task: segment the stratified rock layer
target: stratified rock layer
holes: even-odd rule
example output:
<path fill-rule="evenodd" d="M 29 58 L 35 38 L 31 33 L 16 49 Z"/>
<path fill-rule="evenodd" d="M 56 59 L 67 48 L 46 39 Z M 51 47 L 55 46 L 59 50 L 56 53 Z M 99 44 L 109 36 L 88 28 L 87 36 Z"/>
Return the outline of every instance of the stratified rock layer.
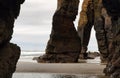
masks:
<path fill-rule="evenodd" d="M 46 54 L 44 56 L 40 57 L 39 56 L 38 62 L 42 62 L 59 63 L 76 62 L 78 61 L 78 57 L 80 52 L 81 47 L 80 44 L 80 38 L 79 38 L 75 28 L 74 25 L 73 21 L 75 20 L 78 10 L 78 8 L 79 0 L 58 0 L 58 7 L 53 17 L 53 21 L 52 26 L 53 24 L 52 31 L 50 36 L 50 40 L 48 42 L 46 49 Z"/>
<path fill-rule="evenodd" d="M 1 8 L 0 17 L 0 78 L 12 78 L 12 74 L 14 73 L 16 68 L 16 64 L 19 58 L 20 54 L 20 48 L 15 44 L 10 43 L 10 41 L 12 37 L 14 24 L 15 19 L 15 17 L 16 19 L 19 14 L 20 8 L 20 4 L 21 4 L 25 1 L 23 0 L 0 0 L 0 10 Z"/>

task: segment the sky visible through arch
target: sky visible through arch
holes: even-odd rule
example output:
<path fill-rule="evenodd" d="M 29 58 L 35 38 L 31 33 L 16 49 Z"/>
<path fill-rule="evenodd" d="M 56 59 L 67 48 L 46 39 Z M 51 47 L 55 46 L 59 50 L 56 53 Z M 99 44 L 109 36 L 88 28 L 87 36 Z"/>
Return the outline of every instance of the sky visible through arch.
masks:
<path fill-rule="evenodd" d="M 57 4 L 57 0 L 50 0 L 52 1 L 44 0 L 26 0 L 24 4 L 22 5 L 21 10 L 20 16 L 18 18 L 15 23 L 14 31 L 12 40 L 10 41 L 17 44 L 21 47 L 22 50 L 35 51 L 44 51 L 46 47 L 47 43 L 48 39 L 49 41 L 49 36 L 51 32 L 52 24 L 52 17 L 56 9 Z M 96 40 L 94 35 L 95 35 L 94 31 L 92 31 L 91 39 L 89 44 L 88 49 L 90 51 L 97 51 L 98 49 L 97 50 L 97 45 Z M 75 22 L 75 25 L 77 28 L 78 24 L 77 26 L 79 16 L 79 14 Z M 79 13 L 81 9 L 82 0 L 80 0 L 80 4 Z"/>

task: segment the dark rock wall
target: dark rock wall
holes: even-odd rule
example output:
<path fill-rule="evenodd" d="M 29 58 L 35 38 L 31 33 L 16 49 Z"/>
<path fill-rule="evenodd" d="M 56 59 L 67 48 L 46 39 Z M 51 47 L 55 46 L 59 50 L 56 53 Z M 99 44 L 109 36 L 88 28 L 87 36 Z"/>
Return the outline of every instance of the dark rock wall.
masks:
<path fill-rule="evenodd" d="M 19 14 L 20 8 L 20 4 L 21 4 L 25 1 L 21 0 L 0 0 L 0 11 L 1 9 L 0 16 L 0 78 L 12 78 L 12 74 L 14 73 L 16 68 L 16 64 L 19 58 L 20 54 L 20 49 L 16 44 L 10 43 L 11 38 L 12 38 L 14 23 L 15 20 Z"/>
<path fill-rule="evenodd" d="M 120 16 L 119 10 L 120 12 L 120 7 L 118 7 L 120 4 L 119 5 L 120 1 L 120 0 L 103 0 L 103 3 L 107 10 L 109 15 L 112 16 Z"/>
<path fill-rule="evenodd" d="M 66 62 L 64 63 L 69 62 L 77 62 L 81 47 L 80 44 L 80 38 L 79 38 L 77 33 L 75 29 L 73 21 L 74 21 L 78 12 L 78 10 L 79 0 L 58 0 L 58 6 L 56 11 L 53 17 L 52 28 L 52 30 L 49 41 L 48 42 L 46 49 L 46 54 L 44 56 L 40 57 L 39 56 L 38 62 L 49 62 L 51 63 Z"/>
<path fill-rule="evenodd" d="M 120 7 L 118 7 L 120 4 L 120 0 L 108 0 L 110 1 L 106 0 L 103 0 L 103 3 L 109 14 L 111 16 L 112 22 L 113 28 L 112 26 L 113 38 L 114 36 L 113 40 L 114 48 L 113 46 L 114 50 L 112 50 L 111 54 L 109 56 L 108 63 L 105 69 L 104 68 L 104 73 L 108 76 L 110 76 L 112 78 L 120 78 Z"/>
<path fill-rule="evenodd" d="M 96 32 L 96 37 L 98 45 L 98 49 L 99 49 L 101 55 L 100 58 L 102 63 L 106 63 L 107 61 L 107 60 L 109 53 L 108 48 L 109 44 L 108 46 L 108 40 L 106 39 L 108 39 L 106 35 L 105 23 L 105 19 L 108 17 L 104 16 L 103 18 L 102 11 L 104 8 L 102 2 L 102 0 L 94 0 L 94 28 Z M 110 24 L 109 27 L 111 26 Z"/>

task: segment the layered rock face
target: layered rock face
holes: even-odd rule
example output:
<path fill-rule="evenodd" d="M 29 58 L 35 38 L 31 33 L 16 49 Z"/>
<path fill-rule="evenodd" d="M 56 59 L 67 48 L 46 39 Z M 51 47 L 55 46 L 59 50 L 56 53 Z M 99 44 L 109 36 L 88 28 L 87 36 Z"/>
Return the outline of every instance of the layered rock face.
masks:
<path fill-rule="evenodd" d="M 16 64 L 19 58 L 20 54 L 20 49 L 16 44 L 10 43 L 10 41 L 12 37 L 13 30 L 15 18 L 17 18 L 18 14 L 19 16 L 20 4 L 21 4 L 25 1 L 21 0 L 10 0 L 12 1 L 6 0 L 0 0 L 0 10 L 1 8 L 0 17 L 0 78 L 12 78 L 12 74 L 14 73 L 16 68 Z"/>
<path fill-rule="evenodd" d="M 112 0 L 106 1 L 108 0 L 103 0 L 103 3 L 108 12 L 108 13 L 111 17 L 112 21 L 112 25 L 113 25 L 112 29 L 114 40 L 113 38 L 114 50 L 112 50 L 111 54 L 109 56 L 108 63 L 105 69 L 104 68 L 104 72 L 107 76 L 111 76 L 111 78 L 120 78 L 120 7 L 118 7 L 120 4 L 120 0 Z"/>
<path fill-rule="evenodd" d="M 87 55 L 86 51 L 87 51 L 89 41 L 91 32 L 91 28 L 94 26 L 96 32 L 96 36 L 98 44 L 98 47 L 101 54 L 101 58 L 102 62 L 106 62 L 107 59 L 110 52 L 109 51 L 109 46 L 111 50 L 112 42 L 112 37 L 111 33 L 112 35 L 111 29 L 112 25 L 111 24 L 111 18 L 107 13 L 106 9 L 103 7 L 102 0 L 84 0 L 83 4 L 82 5 L 82 11 L 80 13 L 80 17 L 78 25 L 78 33 L 81 38 L 82 49 L 81 50 L 80 58 L 85 59 L 83 58 L 87 58 L 87 56 L 85 55 Z"/>
<path fill-rule="evenodd" d="M 59 63 L 76 62 L 78 61 L 78 59 L 81 47 L 80 42 L 80 38 L 79 38 L 77 33 L 75 29 L 73 21 L 75 20 L 78 10 L 79 0 L 58 0 L 58 6 L 56 11 L 53 17 L 52 27 L 52 31 L 50 36 L 50 40 L 48 42 L 46 49 L 46 54 L 44 56 L 40 57 L 39 56 L 38 62 L 42 62 Z"/>

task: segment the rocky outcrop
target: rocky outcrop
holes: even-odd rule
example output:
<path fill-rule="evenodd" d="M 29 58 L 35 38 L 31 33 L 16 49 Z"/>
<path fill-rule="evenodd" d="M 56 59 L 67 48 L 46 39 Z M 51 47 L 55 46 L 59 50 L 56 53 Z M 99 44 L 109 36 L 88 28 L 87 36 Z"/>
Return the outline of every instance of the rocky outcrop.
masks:
<path fill-rule="evenodd" d="M 101 60 L 102 62 L 106 62 L 107 59 L 109 54 L 109 48 L 111 51 L 112 41 L 112 37 L 111 33 L 112 35 L 111 29 L 112 27 L 111 22 L 111 18 L 107 13 L 106 9 L 103 7 L 102 0 L 84 0 L 83 4 L 82 5 L 82 11 L 80 13 L 80 17 L 78 25 L 78 33 L 81 39 L 81 45 L 82 47 L 80 57 L 81 59 L 85 59 L 87 58 L 86 54 L 88 53 L 86 53 L 88 46 L 88 45 L 90 38 L 91 32 L 91 28 L 94 26 L 96 32 L 96 36 L 98 44 L 98 47 L 101 54 Z"/>
<path fill-rule="evenodd" d="M 18 14 L 19 16 L 20 4 L 21 4 L 25 1 L 21 0 L 10 0 L 12 1 L 6 0 L 0 0 L 0 10 L 1 8 L 0 17 L 0 78 L 12 78 L 12 74 L 14 73 L 16 68 L 16 64 L 19 58 L 20 54 L 20 49 L 16 44 L 10 43 L 10 41 L 12 37 L 13 30 L 15 18 L 17 18 Z"/>
<path fill-rule="evenodd" d="M 82 49 L 81 47 L 81 53 L 79 57 L 81 59 L 87 59 L 88 58 L 87 55 L 88 44 L 90 39 L 91 29 L 94 24 L 94 14 L 93 1 L 91 0 L 84 0 L 82 5 L 82 9 L 80 13 L 80 16 L 78 24 L 78 33 L 81 39 L 81 45 Z"/>
<path fill-rule="evenodd" d="M 50 36 L 50 40 L 48 42 L 46 49 L 46 54 L 43 56 L 38 58 L 40 59 L 36 60 L 39 62 L 43 62 L 58 63 L 76 62 L 78 61 L 78 59 L 81 47 L 80 42 L 80 38 L 79 38 L 77 33 L 75 29 L 73 21 L 74 21 L 78 12 L 78 10 L 79 0 L 58 0 L 58 6 L 56 11 L 53 17 L 52 27 L 52 31 Z"/>
<path fill-rule="evenodd" d="M 12 74 L 14 73 L 16 68 L 16 64 L 19 58 L 20 54 L 20 49 L 16 44 L 8 43 L 7 43 L 4 47 L 0 48 L 0 78 L 12 78 Z"/>
<path fill-rule="evenodd" d="M 120 4 L 120 0 L 112 0 L 106 1 L 108 0 L 103 0 L 103 3 L 108 12 L 108 13 L 111 17 L 112 21 L 113 28 L 112 26 L 113 38 L 114 36 L 113 42 L 114 46 L 112 51 L 110 55 L 109 54 L 108 63 L 105 69 L 104 68 L 104 73 L 108 76 L 110 76 L 112 78 L 120 78 L 120 7 L 118 7 Z"/>

